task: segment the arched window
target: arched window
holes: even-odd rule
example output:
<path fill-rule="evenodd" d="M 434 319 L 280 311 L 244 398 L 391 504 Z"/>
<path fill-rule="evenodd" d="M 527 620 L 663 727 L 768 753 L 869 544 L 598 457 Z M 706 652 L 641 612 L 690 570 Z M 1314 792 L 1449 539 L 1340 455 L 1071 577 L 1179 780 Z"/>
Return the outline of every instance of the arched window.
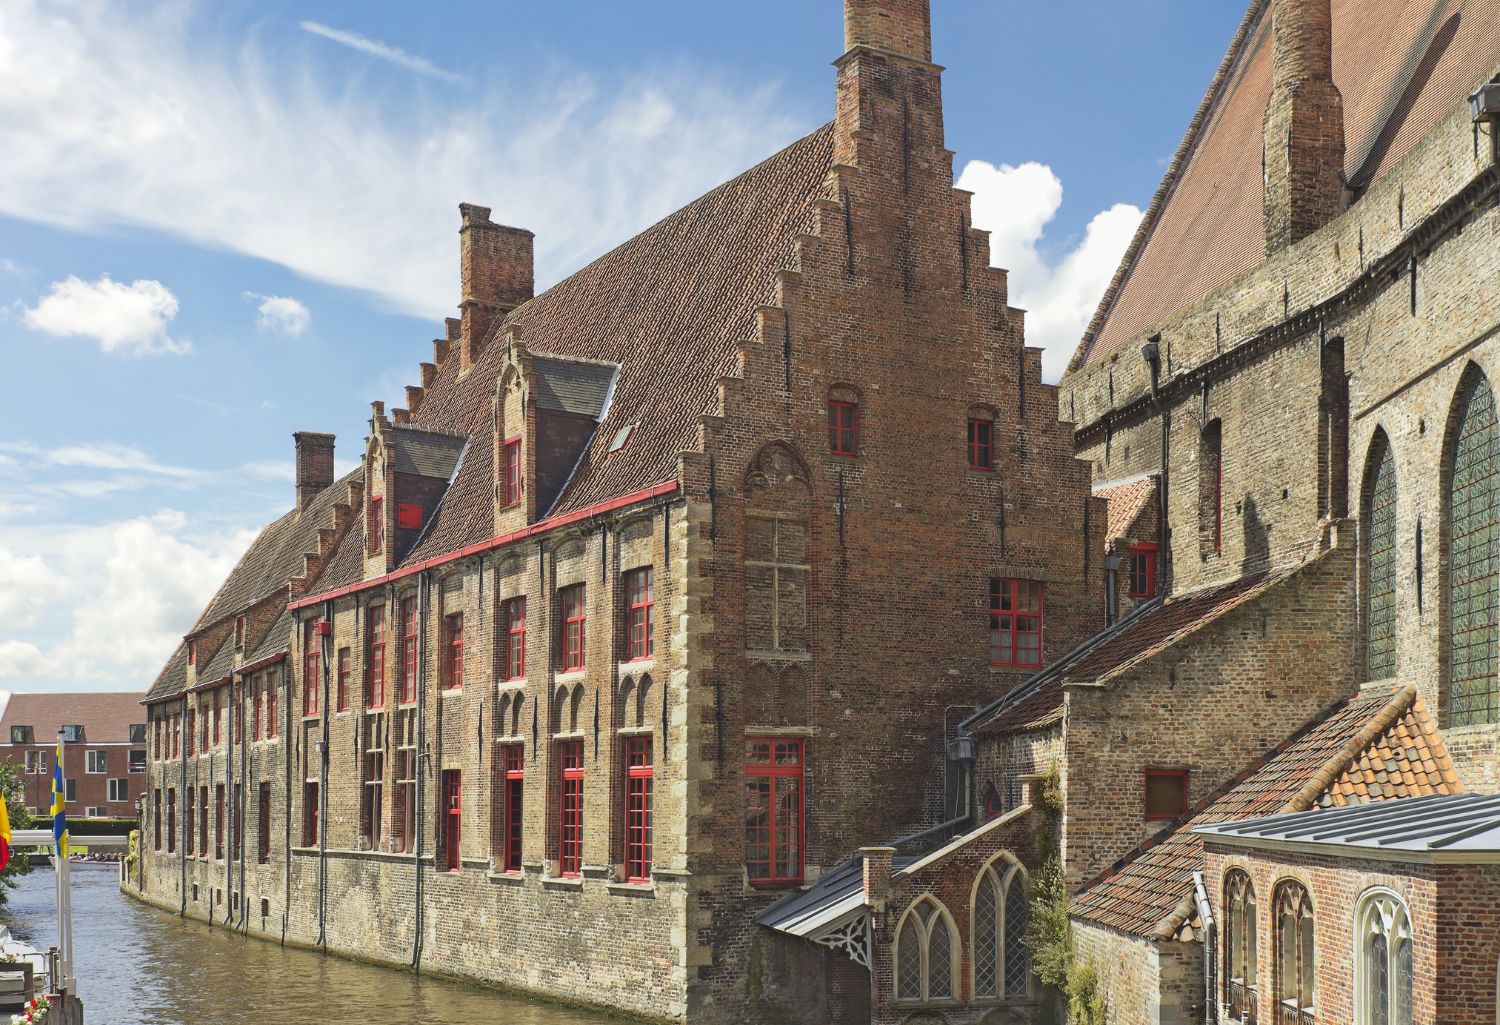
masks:
<path fill-rule="evenodd" d="M 897 932 L 895 959 L 896 999 L 904 1001 L 940 1001 L 953 999 L 958 945 L 956 933 L 945 910 L 933 898 L 925 897 L 908 909 Z"/>
<path fill-rule="evenodd" d="M 973 992 L 975 999 L 1007 997 L 1023 998 L 1029 995 L 1031 982 L 1030 963 L 1024 941 L 1027 919 L 1027 896 L 1025 872 L 1019 865 L 1002 857 L 992 862 L 981 872 L 975 885 L 972 906 L 973 920 Z"/>
<path fill-rule="evenodd" d="M 1396 675 L 1397 570 L 1396 551 L 1396 470 L 1392 449 L 1383 431 L 1376 431 L 1366 464 L 1364 514 L 1365 552 L 1366 679 L 1381 680 Z"/>
<path fill-rule="evenodd" d="M 1493 394 L 1483 374 L 1476 370 L 1467 375 L 1450 434 L 1452 448 L 1447 499 L 1449 562 L 1448 605 L 1448 646 L 1449 664 L 1448 725 L 1457 726 L 1497 721 L 1497 619 L 1497 575 L 1500 571 L 1500 554 L 1494 539 L 1500 527 L 1500 495 L 1496 478 L 1500 468 L 1500 437 Z"/>
<path fill-rule="evenodd" d="M 1225 912 L 1223 929 L 1226 1001 L 1230 1016 L 1238 1020 L 1252 1023 L 1256 1020 L 1257 984 L 1257 906 L 1253 883 L 1244 871 L 1235 869 L 1226 876 L 1224 904 Z"/>
<path fill-rule="evenodd" d="M 1378 890 L 1367 894 L 1360 904 L 1355 917 L 1356 962 L 1355 996 L 1357 1025 L 1413 1025 L 1412 1000 L 1413 970 L 1411 925 L 1406 907 L 1399 897 L 1389 891 Z"/>
<path fill-rule="evenodd" d="M 1315 1019 L 1315 932 L 1312 906 L 1304 886 L 1294 881 L 1286 881 L 1277 887 L 1274 900 L 1275 915 L 1274 958 L 1277 1025 L 1310 1025 Z"/>
<path fill-rule="evenodd" d="M 1204 556 L 1222 551 L 1223 533 L 1223 480 L 1222 425 L 1220 420 L 1214 419 L 1205 426 L 1200 434 L 1199 457 L 1199 481 L 1198 498 L 1200 551 Z"/>

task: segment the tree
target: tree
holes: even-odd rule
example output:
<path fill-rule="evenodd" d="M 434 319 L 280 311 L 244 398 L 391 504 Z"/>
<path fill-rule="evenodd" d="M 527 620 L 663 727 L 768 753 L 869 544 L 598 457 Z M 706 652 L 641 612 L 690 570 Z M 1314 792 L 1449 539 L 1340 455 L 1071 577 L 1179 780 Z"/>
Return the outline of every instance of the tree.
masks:
<path fill-rule="evenodd" d="M 21 766 L 9 760 L 0 761 L 0 792 L 6 801 L 9 819 L 13 836 L 16 830 L 34 828 L 33 817 L 25 805 L 22 793 Z M 15 850 L 13 843 L 10 861 L 0 873 L 0 908 L 7 902 L 10 890 L 17 886 L 19 877 L 30 872 L 29 858 Z"/>

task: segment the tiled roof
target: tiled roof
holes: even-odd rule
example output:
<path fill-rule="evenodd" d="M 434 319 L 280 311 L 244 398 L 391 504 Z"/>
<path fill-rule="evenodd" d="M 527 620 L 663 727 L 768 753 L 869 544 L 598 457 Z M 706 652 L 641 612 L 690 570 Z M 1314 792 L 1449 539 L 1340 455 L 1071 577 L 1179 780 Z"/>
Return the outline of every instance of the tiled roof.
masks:
<path fill-rule="evenodd" d="M 125 743 L 129 741 L 129 726 L 147 721 L 141 702 L 143 695 L 138 692 L 16 693 L 9 696 L 0 719 L 0 743 L 9 743 L 9 728 L 14 725 L 32 726 L 34 743 L 46 744 L 55 742 L 58 728 L 63 725 L 83 725 L 85 741 L 96 743 Z"/>
<path fill-rule="evenodd" d="M 1254 0 L 1245 21 L 1158 191 L 1071 364 L 1073 370 L 1109 353 L 1134 337 L 1264 260 L 1261 161 L 1264 111 L 1270 95 L 1272 51 L 1268 0 Z M 1362 191 L 1389 171 L 1438 121 L 1462 104 L 1467 94 L 1487 78 L 1500 58 L 1500 5 L 1491 0 L 1333 0 L 1333 80 L 1342 93 L 1346 127 L 1345 177 Z"/>
<path fill-rule="evenodd" d="M 537 405 L 543 409 L 585 415 L 597 419 L 601 413 L 618 369 L 615 365 L 570 359 L 553 358 L 537 354 L 532 364 L 537 380 Z"/>
<path fill-rule="evenodd" d="M 1409 687 L 1392 692 L 1364 694 L 1342 703 L 1200 803 L 1181 821 L 1138 848 L 1081 891 L 1072 904 L 1073 915 L 1136 935 L 1168 937 L 1191 918 L 1192 872 L 1202 868 L 1203 838 L 1192 830 L 1201 825 L 1370 800 L 1369 786 L 1383 778 L 1378 791 L 1389 799 L 1463 790 L 1439 736 L 1415 690 Z"/>
<path fill-rule="evenodd" d="M 1146 475 L 1139 478 L 1112 484 L 1096 485 L 1093 490 L 1094 496 L 1106 499 L 1108 504 L 1107 523 L 1107 540 L 1112 542 L 1124 536 L 1155 494 L 1157 478 L 1153 475 Z"/>
<path fill-rule="evenodd" d="M 285 586 L 288 580 L 302 572 L 304 554 L 318 552 L 318 531 L 333 524 L 333 506 L 347 499 L 349 482 L 362 479 L 362 470 L 356 470 L 319 493 L 300 516 L 294 509 L 264 528 L 241 559 L 198 620 L 198 629 L 239 611 Z"/>
<path fill-rule="evenodd" d="M 395 426 L 392 431 L 395 453 L 395 468 L 396 472 L 448 480 L 452 474 L 466 443 L 467 438 L 449 434 Z"/>
<path fill-rule="evenodd" d="M 986 713 L 967 721 L 967 728 L 974 734 L 990 734 L 1037 728 L 1058 721 L 1062 716 L 1065 684 L 1102 681 L 1167 648 L 1295 573 L 1301 567 L 1293 566 L 1241 578 L 1228 583 L 1178 595 L 1144 605 L 1087 644 L 1081 646 L 1029 681 L 1017 686 Z"/>
<path fill-rule="evenodd" d="M 200 648 L 199 657 L 208 659 L 201 664 L 196 674 L 196 680 L 199 685 L 215 683 L 227 677 L 233 669 L 234 661 L 234 645 L 231 638 L 227 637 L 219 647 L 211 656 Z"/>
<path fill-rule="evenodd" d="M 715 408 L 718 378 L 738 372 L 738 348 L 752 340 L 758 307 L 774 300 L 775 271 L 794 266 L 794 237 L 814 228 L 814 200 L 827 195 L 834 132 L 829 124 L 688 205 L 518 308 L 494 325 L 473 369 L 460 380 L 458 357 L 446 358 L 410 421 L 415 426 L 487 438 L 492 397 L 506 330 L 513 327 L 531 352 L 619 365 L 607 416 L 549 514 L 562 514 L 649 488 L 678 476 L 677 454 L 696 448 L 699 417 Z M 491 445 L 472 445 L 423 539 L 405 561 L 428 559 L 493 535 Z M 618 428 L 640 424 L 620 451 L 606 451 Z"/>
<path fill-rule="evenodd" d="M 283 609 L 254 649 L 246 653 L 243 663 L 247 665 L 289 650 L 292 626 L 292 617 L 290 612 Z"/>
<path fill-rule="evenodd" d="M 146 699 L 151 700 L 179 693 L 186 687 L 187 673 L 187 647 L 185 643 L 180 643 L 156 678 L 146 694 Z"/>

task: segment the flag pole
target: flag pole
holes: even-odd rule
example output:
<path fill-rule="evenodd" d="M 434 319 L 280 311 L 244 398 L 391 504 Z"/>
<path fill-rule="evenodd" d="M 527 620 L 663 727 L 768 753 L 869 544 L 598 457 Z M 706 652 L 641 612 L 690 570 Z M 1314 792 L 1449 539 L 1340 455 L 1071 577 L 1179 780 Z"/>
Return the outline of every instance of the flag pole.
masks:
<path fill-rule="evenodd" d="M 73 970 L 71 899 L 68 833 L 66 817 L 65 752 L 64 730 L 58 730 L 53 783 L 53 815 L 54 857 L 57 887 L 57 906 L 59 927 L 58 964 L 59 979 L 53 980 L 55 989 L 61 994 L 72 995 L 76 987 Z"/>

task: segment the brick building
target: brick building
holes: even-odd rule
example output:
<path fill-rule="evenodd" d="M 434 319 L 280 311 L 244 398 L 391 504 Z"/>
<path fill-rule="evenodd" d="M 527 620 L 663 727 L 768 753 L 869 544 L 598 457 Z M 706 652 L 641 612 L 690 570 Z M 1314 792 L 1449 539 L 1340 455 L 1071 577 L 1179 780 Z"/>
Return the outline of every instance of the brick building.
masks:
<path fill-rule="evenodd" d="M 265 936 L 679 1022 L 1008 1022 L 1056 1018 L 1024 943 L 1036 872 L 1054 865 L 1069 898 L 1073 959 L 1093 966 L 1110 1022 L 1387 1021 L 1437 1004 L 1300 1003 L 1247 982 L 1246 950 L 1215 923 L 1248 921 L 1242 883 L 1218 852 L 1223 824 L 1500 790 L 1500 424 L 1487 375 L 1499 369 L 1500 115 L 1500 7 L 1471 0 L 1254 0 L 1059 389 L 1049 386 L 952 176 L 926 0 L 848 0 L 832 122 L 536 296 L 530 234 L 461 205 L 460 306 L 398 409 L 374 402 L 359 469 L 335 482 L 331 436 L 297 434 L 297 505 L 258 538 L 152 687 L 145 853 L 133 884 L 146 900 Z M 1315 899 L 1320 914 L 1396 905 L 1365 892 L 1367 852 L 1321 849 L 1349 900 Z M 1433 904 L 1403 897 L 1416 963 L 1431 964 L 1430 915 L 1454 916 L 1461 885 Z M 1353 993 L 1360 962 L 1349 944 L 1311 950 L 1324 993 Z M 1500 937 L 1458 914 L 1451 938 L 1500 963 Z M 1454 1020 L 1495 1020 L 1493 976 Z"/>
<path fill-rule="evenodd" d="M 137 800 L 145 790 L 147 768 L 145 715 L 139 693 L 96 692 L 56 694 L 23 693 L 6 695 L 0 717 L 0 758 L 21 767 L 21 798 L 28 809 L 37 814 L 50 813 L 54 763 L 59 730 L 64 733 L 64 777 L 70 817 L 134 818 Z"/>

